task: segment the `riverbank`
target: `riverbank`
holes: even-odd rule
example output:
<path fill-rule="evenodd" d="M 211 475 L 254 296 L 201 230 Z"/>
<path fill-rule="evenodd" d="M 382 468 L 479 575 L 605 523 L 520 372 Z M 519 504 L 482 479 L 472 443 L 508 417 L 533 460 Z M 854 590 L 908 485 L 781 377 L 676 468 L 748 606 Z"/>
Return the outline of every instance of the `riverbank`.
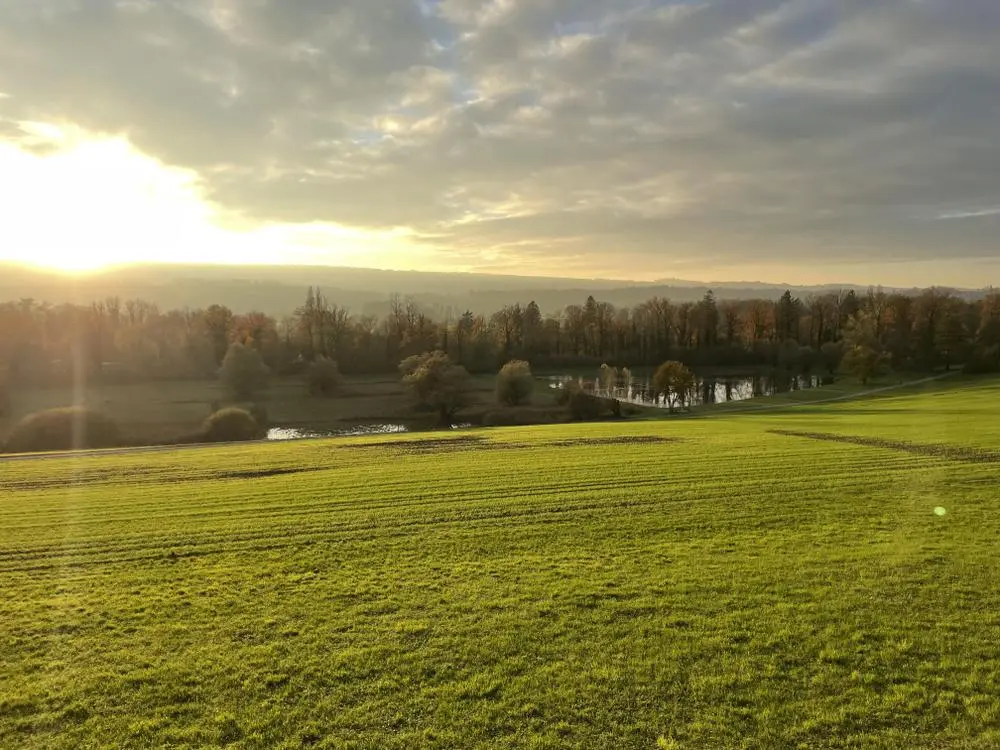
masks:
<path fill-rule="evenodd" d="M 225 391 L 216 380 L 193 380 L 121 385 L 89 385 L 77 394 L 70 388 L 20 389 L 13 394 L 12 412 L 0 422 L 0 441 L 18 420 L 33 412 L 73 405 L 83 405 L 104 413 L 117 423 L 127 444 L 152 444 L 173 440 L 196 431 L 213 411 L 229 402 Z M 297 429 L 307 432 L 338 432 L 367 425 L 404 424 L 410 429 L 428 429 L 436 426 L 436 415 L 415 411 L 410 397 L 397 377 L 389 376 L 347 377 L 340 392 L 333 398 L 311 397 L 300 378 L 274 378 L 253 403 L 264 410 L 270 427 Z M 495 376 L 472 376 L 469 408 L 495 408 Z M 534 403 L 542 407 L 555 407 L 555 396 L 539 386 Z"/>

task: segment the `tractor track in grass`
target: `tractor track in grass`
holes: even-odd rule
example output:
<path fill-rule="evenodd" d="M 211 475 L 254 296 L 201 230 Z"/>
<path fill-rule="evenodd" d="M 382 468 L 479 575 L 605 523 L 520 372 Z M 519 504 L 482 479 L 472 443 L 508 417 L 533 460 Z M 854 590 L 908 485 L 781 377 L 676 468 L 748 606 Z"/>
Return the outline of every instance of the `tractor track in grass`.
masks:
<path fill-rule="evenodd" d="M 974 463 L 1000 463 L 1000 452 L 946 444 L 925 444 L 879 438 L 816 432 L 776 429 L 772 429 L 767 432 L 776 435 L 821 441 L 843 443 L 867 447 L 889 449 L 922 456 Z"/>

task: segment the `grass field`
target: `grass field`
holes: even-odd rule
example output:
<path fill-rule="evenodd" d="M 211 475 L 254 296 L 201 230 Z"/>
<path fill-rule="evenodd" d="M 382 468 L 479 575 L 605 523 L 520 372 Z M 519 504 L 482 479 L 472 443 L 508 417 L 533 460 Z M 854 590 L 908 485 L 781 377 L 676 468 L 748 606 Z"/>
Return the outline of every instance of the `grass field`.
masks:
<path fill-rule="evenodd" d="M 864 400 L 712 417 L 180 450 L 70 459 L 0 461 L 0 748 L 121 748 L 230 746 L 236 748 L 660 748 L 1000 748 L 1000 382 L 956 380 Z"/>

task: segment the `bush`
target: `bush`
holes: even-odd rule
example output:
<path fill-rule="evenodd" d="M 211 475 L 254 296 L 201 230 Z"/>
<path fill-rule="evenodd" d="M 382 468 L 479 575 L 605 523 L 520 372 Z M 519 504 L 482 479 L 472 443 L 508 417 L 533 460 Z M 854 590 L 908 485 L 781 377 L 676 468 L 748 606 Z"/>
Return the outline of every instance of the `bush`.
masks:
<path fill-rule="evenodd" d="M 612 398 L 610 399 L 605 399 L 605 403 L 610 410 L 612 416 L 617 419 L 622 418 L 622 404 L 620 400 Z"/>
<path fill-rule="evenodd" d="M 338 393 L 343 383 L 343 379 L 336 361 L 321 356 L 308 366 L 306 373 L 306 381 L 309 394 L 318 397 L 332 397 Z"/>
<path fill-rule="evenodd" d="M 117 426 L 107 415 L 82 407 L 67 407 L 34 413 L 24 418 L 12 430 L 5 444 L 6 452 L 34 452 L 117 447 L 121 445 L 121 436 Z"/>
<path fill-rule="evenodd" d="M 568 396 L 567 403 L 567 409 L 570 419 L 577 421 L 597 420 L 602 415 L 603 400 L 596 397 L 578 388 L 572 388 Z"/>
<path fill-rule="evenodd" d="M 409 357 L 399 364 L 403 385 L 412 393 L 416 406 L 434 411 L 439 414 L 439 424 L 444 425 L 452 423 L 456 412 L 471 401 L 471 387 L 468 373 L 463 366 L 455 365 L 444 351 L 435 351 Z"/>
<path fill-rule="evenodd" d="M 504 365 L 498 374 L 496 388 L 496 396 L 499 404 L 507 406 L 519 406 L 529 403 L 535 386 L 535 381 L 528 362 L 519 360 L 514 360 Z"/>
<path fill-rule="evenodd" d="M 203 427 L 202 438 L 207 442 L 232 442 L 253 440 L 262 437 L 261 428 L 257 421 L 249 411 L 236 407 L 227 407 L 213 414 L 206 420 Z"/>
<path fill-rule="evenodd" d="M 963 373 L 969 375 L 990 374 L 1000 371 L 1000 347 L 995 346 L 976 350 L 962 368 Z"/>
<path fill-rule="evenodd" d="M 246 346 L 240 343 L 233 343 L 229 347 L 219 370 L 219 377 L 223 384 L 237 400 L 249 400 L 260 390 L 266 386 L 269 372 L 260 355 L 254 348 Z"/>

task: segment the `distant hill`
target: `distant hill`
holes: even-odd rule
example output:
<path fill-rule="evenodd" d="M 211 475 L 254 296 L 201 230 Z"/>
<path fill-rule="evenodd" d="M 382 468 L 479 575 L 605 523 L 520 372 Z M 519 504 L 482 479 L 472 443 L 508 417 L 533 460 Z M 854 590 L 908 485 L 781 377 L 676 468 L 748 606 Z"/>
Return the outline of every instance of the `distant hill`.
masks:
<path fill-rule="evenodd" d="M 107 297 L 140 298 L 156 303 L 164 309 L 223 304 L 238 312 L 258 310 L 277 317 L 289 314 L 303 302 L 308 286 L 319 286 L 330 301 L 359 313 L 381 314 L 386 311 L 391 294 L 413 297 L 426 310 L 440 313 L 446 310 L 488 313 L 515 302 L 535 301 L 544 312 L 552 312 L 573 304 L 582 304 L 589 294 L 618 306 L 631 306 L 658 295 L 676 302 L 697 301 L 711 288 L 719 299 L 778 298 L 787 288 L 798 297 L 844 288 L 867 289 L 867 285 L 829 285 L 806 287 L 760 282 L 696 282 L 668 279 L 652 282 L 600 279 L 591 280 L 454 273 L 438 273 L 315 266 L 243 266 L 141 265 L 76 276 L 0 263 L 0 302 L 28 298 L 56 303 L 87 303 Z M 979 296 L 976 291 L 962 290 L 963 296 Z"/>

